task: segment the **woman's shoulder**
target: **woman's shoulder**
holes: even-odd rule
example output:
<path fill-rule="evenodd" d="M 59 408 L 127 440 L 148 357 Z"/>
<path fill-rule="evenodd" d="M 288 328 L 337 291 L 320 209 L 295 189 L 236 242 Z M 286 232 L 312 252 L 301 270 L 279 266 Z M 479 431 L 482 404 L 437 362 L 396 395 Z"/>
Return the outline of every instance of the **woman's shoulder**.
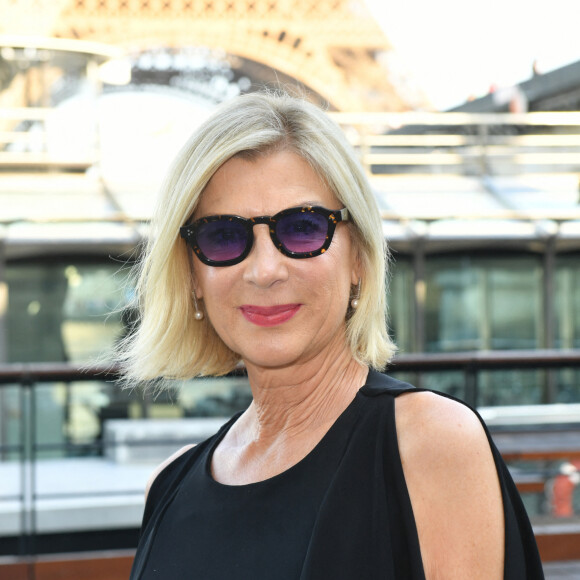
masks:
<path fill-rule="evenodd" d="M 423 470 L 446 468 L 446 478 L 452 477 L 452 473 L 459 477 L 482 477 L 482 469 L 495 472 L 489 441 L 483 422 L 471 408 L 456 400 L 428 391 L 419 391 L 397 397 L 395 405 L 395 419 L 399 449 L 403 465 L 421 465 Z"/>
<path fill-rule="evenodd" d="M 448 570 L 449 561 L 462 573 L 452 577 L 468 577 L 463 573 L 472 570 L 471 578 L 499 578 L 502 574 L 503 552 L 503 513 L 502 496 L 497 468 L 484 425 L 474 411 L 460 402 L 432 392 L 422 391 L 400 396 L 396 400 L 396 426 L 400 457 L 416 521 L 425 567 L 429 577 L 439 578 L 439 571 Z"/>
<path fill-rule="evenodd" d="M 398 443 L 404 460 L 410 454 L 433 454 L 439 456 L 447 454 L 453 457 L 463 449 L 467 452 L 476 452 L 478 447 L 489 449 L 489 441 L 485 426 L 478 414 L 465 403 L 446 394 L 417 388 L 410 384 L 396 379 L 386 374 L 371 370 L 361 392 L 365 397 L 385 401 L 391 409 L 394 400 L 396 430 Z"/>
<path fill-rule="evenodd" d="M 426 391 L 409 391 L 396 399 L 396 422 L 399 445 L 405 452 L 422 453 L 434 453 L 439 456 L 446 455 L 457 458 L 457 453 L 471 455 L 476 454 L 479 448 L 488 449 L 489 443 L 485 429 L 481 420 L 475 412 L 465 404 L 437 393 Z"/>

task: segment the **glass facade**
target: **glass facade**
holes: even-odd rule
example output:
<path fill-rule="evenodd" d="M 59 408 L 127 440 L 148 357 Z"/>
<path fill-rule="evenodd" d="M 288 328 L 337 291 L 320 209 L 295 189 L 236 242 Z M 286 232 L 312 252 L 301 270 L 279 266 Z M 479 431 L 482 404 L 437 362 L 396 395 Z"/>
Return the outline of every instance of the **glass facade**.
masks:
<path fill-rule="evenodd" d="M 81 364 L 109 361 L 115 343 L 125 332 L 125 310 L 132 296 L 127 269 L 112 259 L 97 259 L 81 257 L 11 261 L 4 266 L 4 284 L 7 306 L 3 320 L 1 363 L 67 362 Z M 8 386 L 0 389 L 0 441 L 5 459 L 17 457 L 28 443 L 22 440 L 23 426 L 28 424 L 41 444 L 36 453 L 42 458 L 81 453 L 85 455 L 94 453 L 94 442 L 100 440 L 103 416 L 114 416 L 122 406 L 121 416 L 127 416 L 129 394 L 122 391 L 118 386 L 102 382 L 87 382 L 73 383 L 54 382 L 37 384 L 25 391 Z"/>
<path fill-rule="evenodd" d="M 546 300 L 543 256 L 522 253 L 500 255 L 468 254 L 426 255 L 423 280 L 411 255 L 395 255 L 389 282 L 389 323 L 400 352 L 447 353 L 465 351 L 545 348 L 549 342 L 545 327 L 547 305 L 553 309 L 552 345 L 556 348 L 580 348 L 580 257 L 568 254 L 556 259 L 552 301 Z M 79 364 L 110 360 L 115 343 L 126 331 L 133 290 L 128 281 L 128 269 L 115 260 L 77 257 L 67 259 L 15 261 L 6 263 L 4 273 L 7 301 L 3 327 L 3 363 L 68 362 Z M 250 396 L 246 379 L 192 380 L 174 392 L 148 398 L 139 393 L 124 392 L 117 384 L 97 381 L 72 383 L 55 382 L 38 384 L 27 394 L 9 384 L 0 390 L 0 443 L 4 459 L 19 455 L 14 446 L 22 445 L 21 423 L 33 424 L 38 440 L 44 443 L 38 451 L 41 457 L 97 453 L 105 421 L 118 418 L 165 418 L 181 416 L 228 416 L 249 404 Z M 533 404 L 552 402 L 580 402 L 580 371 L 571 368 L 558 370 L 509 369 L 477 372 L 478 406 Z M 466 374 L 460 370 L 398 374 L 394 367 L 393 374 L 411 382 L 469 400 Z"/>
<path fill-rule="evenodd" d="M 421 352 L 436 353 L 487 350 L 537 349 L 552 346 L 559 349 L 580 348 L 580 256 L 563 255 L 556 260 L 552 300 L 546 300 L 543 259 L 542 255 L 523 254 L 465 254 L 427 255 L 423 281 L 418 278 L 412 256 L 398 254 L 392 262 L 389 280 L 389 324 L 401 353 Z M 75 257 L 69 259 L 10 261 L 5 265 L 3 285 L 6 289 L 7 303 L 2 327 L 4 352 L 0 352 L 0 362 L 14 363 L 37 362 L 61 362 L 84 363 L 109 360 L 116 341 L 126 332 L 128 306 L 134 292 L 128 281 L 129 269 L 116 260 Z M 552 309 L 553 327 L 549 337 L 545 329 L 546 304 Z M 417 287 L 423 287 L 425 292 L 416 292 Z"/>
<path fill-rule="evenodd" d="M 543 345 L 542 286 L 542 270 L 540 258 L 535 256 L 499 257 L 460 256 L 431 257 L 426 264 L 426 307 L 425 311 L 426 333 L 425 351 L 430 352 L 451 352 L 472 350 L 535 349 Z"/>
<path fill-rule="evenodd" d="M 580 256 L 574 255 L 557 256 L 552 291 L 545 281 L 544 257 L 538 254 L 514 253 L 493 254 L 471 253 L 428 255 L 425 260 L 424 280 L 414 272 L 412 257 L 399 255 L 392 266 L 389 297 L 391 329 L 401 352 L 448 353 L 466 351 L 527 350 L 546 348 L 580 348 Z M 580 372 L 574 368 L 555 371 L 511 369 L 478 372 L 478 406 L 533 404 L 563 402 L 580 402 Z M 466 399 L 466 381 L 463 371 L 424 372 L 421 377 L 413 376 L 402 377 L 425 387 L 446 392 Z M 423 304 L 416 304 L 415 286 L 424 287 L 424 293 L 418 291 L 417 300 L 425 299 Z M 553 328 L 546 328 L 546 320 L 554 319 Z M 418 326 L 416 318 L 422 314 L 423 318 Z"/>
<path fill-rule="evenodd" d="M 558 259 L 556 267 L 554 306 L 555 321 L 554 338 L 554 347 L 559 348 L 580 348 L 580 255 L 564 255 Z"/>
<path fill-rule="evenodd" d="M 395 338 L 400 353 L 413 352 L 416 338 L 415 333 L 415 277 L 412 260 L 403 256 L 397 256 L 390 265 L 390 274 L 388 284 L 388 301 L 389 323 L 391 333 Z"/>
<path fill-rule="evenodd" d="M 556 266 L 554 299 L 553 303 L 554 315 L 554 335 L 553 339 L 554 347 L 563 349 L 574 348 L 580 348 L 580 255 L 563 255 L 558 260 Z M 557 394 L 557 401 L 563 403 L 580 401 L 580 369 L 562 369 L 555 373 L 558 387 Z"/>
<path fill-rule="evenodd" d="M 111 260 L 95 262 L 77 259 L 50 261 L 9 262 L 5 270 L 5 281 L 7 289 L 7 308 L 4 329 L 5 352 L 0 354 L 2 362 L 63 362 L 82 363 L 109 358 L 114 342 L 125 332 L 122 314 L 131 298 L 131 289 L 127 285 L 127 270 Z"/>

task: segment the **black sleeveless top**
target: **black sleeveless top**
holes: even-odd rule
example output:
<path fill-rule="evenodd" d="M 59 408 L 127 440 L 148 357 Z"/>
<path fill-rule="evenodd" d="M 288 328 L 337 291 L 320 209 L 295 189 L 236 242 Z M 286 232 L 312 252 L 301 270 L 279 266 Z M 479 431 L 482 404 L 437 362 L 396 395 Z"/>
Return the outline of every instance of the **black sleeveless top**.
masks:
<path fill-rule="evenodd" d="M 191 449 L 173 462 L 155 479 L 146 503 L 141 536 L 130 580 L 326 580 L 425 580 L 417 532 L 398 449 L 393 400 L 399 394 L 417 389 L 371 370 L 365 385 L 314 449 L 301 461 L 286 471 L 265 481 L 239 486 L 222 485 L 213 479 L 210 470 L 212 452 L 239 415 L 231 419 L 215 436 Z M 505 580 L 540 580 L 544 577 L 531 526 L 512 479 L 486 429 L 498 471 L 503 497 L 505 521 Z"/>

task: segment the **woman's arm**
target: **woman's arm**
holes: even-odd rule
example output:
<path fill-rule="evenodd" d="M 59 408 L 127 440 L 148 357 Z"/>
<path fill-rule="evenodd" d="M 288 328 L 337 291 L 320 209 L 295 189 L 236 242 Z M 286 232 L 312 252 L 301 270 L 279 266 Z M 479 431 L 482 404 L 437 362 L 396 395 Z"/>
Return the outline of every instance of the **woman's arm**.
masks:
<path fill-rule="evenodd" d="M 396 402 L 396 423 L 400 453 L 417 527 L 424 568 L 427 580 L 503 580 L 504 544 L 504 524 L 502 498 L 497 472 L 487 438 L 479 420 L 473 412 L 459 403 L 428 392 L 401 395 Z"/>

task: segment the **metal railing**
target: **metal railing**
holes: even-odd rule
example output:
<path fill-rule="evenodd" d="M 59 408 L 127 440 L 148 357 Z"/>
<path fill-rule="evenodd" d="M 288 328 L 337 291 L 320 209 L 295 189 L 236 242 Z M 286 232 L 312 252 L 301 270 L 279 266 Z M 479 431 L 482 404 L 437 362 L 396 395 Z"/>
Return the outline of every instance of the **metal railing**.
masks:
<path fill-rule="evenodd" d="M 95 144 L 89 154 L 62 153 L 51 148 L 49 125 L 52 119 L 58 112 L 57 108 L 41 107 L 6 107 L 0 109 L 0 168 L 15 170 L 48 169 L 84 171 L 99 161 L 100 154 L 98 147 L 98 130 L 96 122 L 93 135 L 77 135 L 79 141 Z M 74 147 L 70 150 L 75 151 Z"/>
<path fill-rule="evenodd" d="M 8 387 L 17 386 L 21 416 L 18 442 L 10 445 L 0 439 L 0 453 L 9 453 L 18 455 L 19 473 L 19 491 L 8 497 L 0 484 L 0 502 L 17 502 L 20 506 L 20 537 L 18 551 L 20 555 L 30 555 L 38 552 L 36 540 L 38 536 L 37 515 L 38 502 L 45 500 L 80 498 L 96 494 L 61 494 L 43 495 L 38 488 L 38 457 L 47 451 L 59 450 L 66 454 L 76 449 L 74 443 L 64 441 L 60 444 L 48 443 L 39 440 L 36 428 L 39 411 L 36 400 L 36 390 L 46 383 L 66 383 L 92 381 L 115 382 L 119 377 L 118 369 L 112 366 L 97 366 L 89 368 L 81 368 L 66 364 L 12 364 L 0 366 L 0 394 Z M 437 354 L 418 354 L 398 355 L 389 368 L 390 373 L 411 373 L 420 380 L 423 373 L 454 370 L 462 372 L 464 388 L 463 399 L 476 407 L 479 399 L 478 375 L 483 371 L 510 369 L 551 369 L 580 368 L 580 349 L 563 351 L 551 350 L 517 351 L 501 351 Z M 123 495 L 142 496 L 142 489 L 128 489 L 121 492 L 104 489 L 98 492 L 99 498 Z M 102 452 L 105 443 L 101 440 L 88 445 L 83 445 L 81 451 Z M 139 445 L 139 441 L 122 443 L 124 445 Z M 155 403 L 146 399 L 140 402 L 145 405 Z M 150 439 L 144 444 L 152 445 Z M 168 442 L 159 440 L 160 445 Z"/>
<path fill-rule="evenodd" d="M 580 172 L 580 112 L 538 112 L 523 114 L 493 113 L 425 113 L 421 112 L 385 113 L 342 112 L 329 114 L 344 130 L 347 137 L 359 152 L 362 163 L 369 173 L 375 175 L 398 173 L 449 173 L 473 175 L 484 175 L 500 173 L 559 172 Z M 95 133 L 90 141 L 95 143 L 95 150 L 89 157 L 80 159 L 76 157 L 65 158 L 50 150 L 47 127 L 47 121 L 57 112 L 57 108 L 29 107 L 0 108 L 0 167 L 14 168 L 47 167 L 69 169 L 85 169 L 98 161 L 98 121 L 95 108 Z"/>
<path fill-rule="evenodd" d="M 476 407 L 478 403 L 477 375 L 480 371 L 510 369 L 543 369 L 580 368 L 580 349 L 532 349 L 534 350 L 477 351 L 442 353 L 428 353 L 398 354 L 389 365 L 387 373 L 414 373 L 419 374 L 431 371 L 457 370 L 464 372 L 464 384 L 473 386 L 466 390 L 464 400 Z M 77 366 L 65 363 L 13 363 L 0 365 L 0 388 L 6 384 L 18 384 L 27 388 L 39 383 L 48 382 L 98 381 L 110 382 L 119 380 L 119 369 L 113 365 Z"/>
<path fill-rule="evenodd" d="M 331 113 L 332 117 L 341 125 L 350 141 L 360 152 L 361 161 L 369 173 L 374 175 L 398 173 L 451 173 L 467 175 L 516 174 L 535 172 L 580 172 L 580 112 L 542 112 L 522 114 L 460 113 L 410 113 Z"/>

